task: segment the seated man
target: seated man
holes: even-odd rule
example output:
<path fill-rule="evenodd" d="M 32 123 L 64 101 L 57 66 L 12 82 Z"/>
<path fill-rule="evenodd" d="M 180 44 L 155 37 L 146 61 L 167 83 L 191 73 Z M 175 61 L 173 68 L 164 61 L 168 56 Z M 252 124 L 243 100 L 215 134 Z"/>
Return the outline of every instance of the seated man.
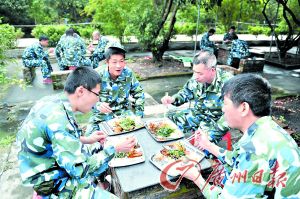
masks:
<path fill-rule="evenodd" d="M 235 28 L 236 30 L 235 26 L 231 26 L 229 30 L 230 31 L 226 33 L 223 38 L 223 42 L 226 44 L 231 43 L 233 39 L 233 35 L 235 34 Z"/>
<path fill-rule="evenodd" d="M 41 70 L 43 78 L 43 83 L 47 84 L 51 84 L 52 82 L 51 77 L 51 73 L 53 70 L 50 63 L 49 58 L 48 52 L 43 51 L 43 47 L 47 47 L 48 45 L 49 40 L 47 36 L 42 36 L 39 38 L 39 42 L 27 47 L 23 53 L 22 57 L 23 65 L 26 67 L 41 67 Z"/>
<path fill-rule="evenodd" d="M 73 70 L 77 67 L 82 66 L 87 66 L 87 67 L 91 66 L 91 62 L 89 59 L 85 58 L 86 50 L 85 44 L 84 42 L 79 35 L 75 33 L 74 29 L 70 28 L 66 32 L 60 39 L 56 47 L 55 52 L 58 63 L 60 70 L 69 70 L 69 69 Z"/>
<path fill-rule="evenodd" d="M 228 130 L 226 124 L 223 124 L 222 113 L 222 109 L 223 101 L 221 95 L 221 89 L 224 83 L 232 77 L 231 74 L 216 67 L 217 62 L 216 58 L 212 52 L 204 51 L 200 51 L 200 53 L 195 56 L 193 62 L 193 69 L 194 75 L 184 86 L 178 93 L 172 96 L 166 96 L 161 99 L 163 104 L 171 104 L 178 106 L 190 101 L 194 99 L 195 103 L 194 108 L 181 111 L 174 114 L 170 114 L 169 117 L 172 120 L 183 130 L 186 135 L 186 137 L 190 135 L 199 128 L 204 129 L 210 133 L 211 140 L 218 141 Z"/>
<path fill-rule="evenodd" d="M 183 175 L 194 182 L 199 187 L 206 198 L 299 198 L 300 194 L 300 188 L 299 184 L 300 176 L 300 150 L 296 143 L 288 133 L 273 121 L 270 115 L 271 109 L 271 88 L 269 83 L 260 76 L 252 74 L 242 74 L 234 77 L 225 84 L 222 91 L 224 98 L 224 105 L 223 109 L 225 119 L 230 127 L 239 129 L 243 132 L 243 136 L 233 147 L 233 151 L 228 151 L 221 148 L 210 142 L 204 132 L 199 130 L 200 135 L 197 140 L 200 148 L 208 150 L 218 158 L 224 166 L 227 179 L 223 188 L 206 184 L 198 170 L 194 166 Z"/>
<path fill-rule="evenodd" d="M 101 69 L 99 73 L 101 77 L 101 86 L 102 90 L 99 94 L 99 103 L 97 103 L 97 107 L 93 109 L 93 114 L 91 118 L 92 128 L 97 131 L 99 128 L 98 124 L 103 121 L 106 121 L 112 119 L 116 116 L 123 115 L 135 115 L 143 117 L 145 99 L 143 89 L 138 81 L 135 76 L 132 70 L 126 67 L 125 59 L 125 55 L 126 51 L 119 43 L 118 46 L 115 42 L 114 46 L 109 47 L 106 51 L 105 54 L 107 66 Z M 133 99 L 128 99 L 131 97 Z M 132 112 L 131 107 L 133 110 Z"/>
<path fill-rule="evenodd" d="M 79 128 L 75 118 L 74 112 L 78 111 L 84 113 L 89 112 L 99 99 L 97 93 L 100 93 L 100 76 L 92 69 L 84 67 L 80 67 L 75 69 L 68 77 L 65 84 L 65 93 L 57 95 L 45 97 L 36 103 L 23 123 L 16 137 L 21 148 L 18 155 L 21 177 L 24 184 L 33 187 L 37 194 L 45 198 L 115 198 L 113 195 L 99 188 L 94 184 L 95 178 L 105 171 L 108 167 L 108 163 L 113 157 L 115 152 L 128 151 L 132 150 L 135 144 L 135 139 L 122 140 L 114 146 L 107 146 L 103 149 L 99 142 L 104 143 L 106 135 L 102 132 L 97 132 L 89 137 L 82 137 L 82 132 Z M 96 143 L 91 145 L 81 143 Z"/>
<path fill-rule="evenodd" d="M 217 48 L 214 43 L 214 42 L 209 40 L 209 37 L 213 35 L 214 35 L 215 31 L 214 29 L 210 29 L 209 31 L 202 36 L 200 43 L 200 50 L 208 51 L 213 52 L 216 56 L 217 54 Z"/>
<path fill-rule="evenodd" d="M 233 39 L 231 47 L 231 51 L 227 61 L 227 65 L 233 66 L 233 67 L 237 68 L 239 67 L 239 63 L 240 59 L 248 57 L 250 54 L 248 45 L 246 41 L 238 39 L 238 36 L 235 34 L 232 35 Z"/>
<path fill-rule="evenodd" d="M 98 41 L 97 47 L 95 48 L 94 49 L 93 43 L 89 45 L 88 50 L 92 52 L 91 60 L 93 68 L 97 68 L 99 66 L 99 62 L 105 59 L 105 57 L 104 55 L 106 47 L 109 42 L 109 40 L 105 37 L 101 35 L 99 31 L 94 31 L 92 35 L 93 37 L 93 41 Z"/>

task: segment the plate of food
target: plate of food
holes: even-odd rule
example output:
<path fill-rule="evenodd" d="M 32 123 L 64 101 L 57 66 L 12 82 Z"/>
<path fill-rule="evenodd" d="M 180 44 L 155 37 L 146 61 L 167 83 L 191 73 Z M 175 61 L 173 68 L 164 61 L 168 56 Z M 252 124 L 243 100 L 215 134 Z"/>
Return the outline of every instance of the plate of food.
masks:
<path fill-rule="evenodd" d="M 192 160 L 192 163 L 200 162 L 205 156 L 204 153 L 193 146 L 187 141 L 186 140 L 182 140 L 180 141 L 174 142 L 163 146 L 163 149 L 151 156 L 150 161 L 153 164 L 159 169 L 164 172 L 171 176 L 178 176 L 179 172 L 176 170 L 176 166 L 173 166 L 167 169 L 165 168 L 174 162 L 178 161 L 178 164 Z"/>
<path fill-rule="evenodd" d="M 128 135 L 130 136 L 122 136 L 121 140 L 122 139 L 125 139 L 129 137 L 133 137 L 136 139 L 136 143 L 133 149 L 129 152 L 122 152 L 116 153 L 113 159 L 109 162 L 109 166 L 112 167 L 119 167 L 137 164 L 145 161 L 145 155 L 143 150 L 141 146 L 140 146 L 136 137 L 132 135 Z M 120 141 L 120 137 L 108 137 L 106 142 L 105 145 L 111 145 L 111 143 Z"/>
<path fill-rule="evenodd" d="M 161 142 L 173 140 L 178 139 L 184 137 L 184 135 L 182 131 L 178 128 L 178 126 L 169 119 L 167 118 L 158 118 L 160 119 L 155 119 L 147 121 L 145 124 L 145 126 L 147 130 L 150 134 L 156 141 Z"/>
<path fill-rule="evenodd" d="M 144 123 L 142 121 L 140 117 L 134 116 L 125 116 L 123 117 L 118 117 L 108 121 L 102 123 L 102 124 L 104 128 L 103 130 L 109 135 L 118 135 L 130 132 L 144 127 Z"/>

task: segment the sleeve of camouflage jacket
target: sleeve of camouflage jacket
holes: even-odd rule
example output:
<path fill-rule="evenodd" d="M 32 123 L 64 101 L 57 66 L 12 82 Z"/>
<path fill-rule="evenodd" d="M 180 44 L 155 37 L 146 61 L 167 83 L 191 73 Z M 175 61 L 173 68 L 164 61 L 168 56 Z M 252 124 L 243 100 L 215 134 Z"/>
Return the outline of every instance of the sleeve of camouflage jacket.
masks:
<path fill-rule="evenodd" d="M 194 98 L 194 94 L 195 80 L 194 82 L 191 78 L 177 94 L 173 95 L 173 97 L 175 100 L 172 104 L 176 106 L 179 106 L 193 99 Z"/>
<path fill-rule="evenodd" d="M 135 111 L 135 114 L 139 116 L 144 116 L 144 110 L 145 98 L 143 89 L 140 83 L 136 78 L 134 74 L 132 76 L 132 80 L 131 84 L 132 86 L 130 92 L 130 93 L 134 100 L 132 103 L 132 105 Z"/>
<path fill-rule="evenodd" d="M 222 138 L 230 129 L 227 124 L 225 120 L 224 115 L 222 115 L 216 122 L 214 125 L 214 128 L 207 129 L 206 131 L 209 133 L 210 141 L 215 141 L 217 142 L 221 140 Z"/>
<path fill-rule="evenodd" d="M 114 157 L 115 150 L 112 146 L 106 148 L 98 153 L 94 154 L 90 156 L 82 152 L 84 147 L 80 140 L 64 130 L 56 130 L 50 137 L 52 143 L 53 153 L 60 167 L 64 168 L 69 175 L 74 178 L 83 178 L 88 175 L 94 175 L 108 167 L 108 162 Z"/>

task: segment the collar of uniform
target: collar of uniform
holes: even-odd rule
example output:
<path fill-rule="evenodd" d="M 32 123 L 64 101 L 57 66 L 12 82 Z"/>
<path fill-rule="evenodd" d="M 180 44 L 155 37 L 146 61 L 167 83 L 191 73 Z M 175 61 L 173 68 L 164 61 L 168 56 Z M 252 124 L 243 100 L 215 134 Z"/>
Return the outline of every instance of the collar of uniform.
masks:
<path fill-rule="evenodd" d="M 211 84 L 209 84 L 208 88 L 207 86 L 207 91 L 214 92 L 218 92 L 214 89 L 217 89 L 215 88 L 221 86 L 221 82 L 222 83 L 220 78 L 221 74 L 220 76 L 221 70 L 217 68 L 216 69 L 216 75 L 214 79 Z"/>
<path fill-rule="evenodd" d="M 121 81 L 125 80 L 129 70 L 127 70 L 129 69 L 125 66 L 121 74 L 117 79 L 113 80 L 110 75 L 108 68 L 108 65 L 105 69 L 103 76 L 103 78 L 107 79 L 105 80 L 116 81 Z"/>

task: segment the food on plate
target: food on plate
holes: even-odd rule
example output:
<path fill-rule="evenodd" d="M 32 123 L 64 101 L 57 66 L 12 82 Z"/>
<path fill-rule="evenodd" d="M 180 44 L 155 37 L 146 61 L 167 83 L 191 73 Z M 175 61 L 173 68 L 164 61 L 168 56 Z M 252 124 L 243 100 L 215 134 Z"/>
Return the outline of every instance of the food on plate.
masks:
<path fill-rule="evenodd" d="M 149 128 L 151 132 L 151 133 L 155 134 L 159 136 L 165 137 L 169 137 L 172 133 L 174 133 L 176 129 L 173 127 L 168 123 L 164 121 L 159 121 L 161 122 L 150 122 L 149 124 Z"/>
<path fill-rule="evenodd" d="M 114 158 L 133 158 L 143 156 L 143 154 L 141 150 L 140 151 L 140 147 L 138 144 L 129 152 L 120 152 L 115 154 Z"/>
<path fill-rule="evenodd" d="M 119 118 L 114 120 L 112 127 L 114 132 L 117 133 L 119 133 L 131 131 L 136 129 L 140 127 L 141 127 L 139 120 L 138 121 L 137 117 L 133 117 L 127 116 L 128 117 Z"/>

